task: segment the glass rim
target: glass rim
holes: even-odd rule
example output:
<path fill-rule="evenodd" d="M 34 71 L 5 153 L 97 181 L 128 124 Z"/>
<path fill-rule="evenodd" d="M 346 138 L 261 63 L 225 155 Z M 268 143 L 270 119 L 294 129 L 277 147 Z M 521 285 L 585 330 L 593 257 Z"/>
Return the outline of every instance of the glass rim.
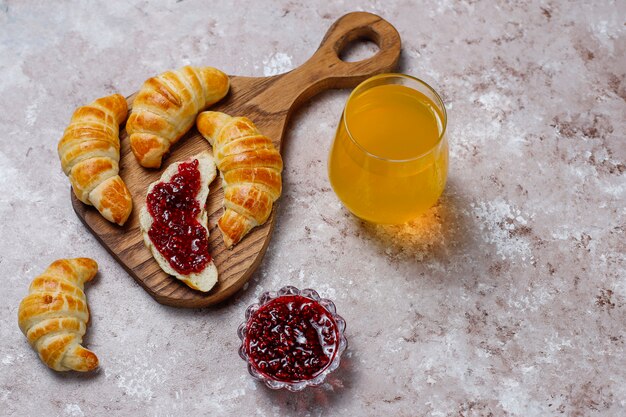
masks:
<path fill-rule="evenodd" d="M 356 86 L 350 94 L 344 107 L 341 123 L 343 123 L 349 138 L 360 150 L 368 156 L 386 162 L 399 163 L 416 161 L 429 155 L 440 145 L 447 130 L 447 111 L 443 100 L 434 88 L 424 81 L 416 77 L 407 74 L 399 73 L 383 73 L 368 78 Z M 442 130 L 435 144 L 425 152 L 414 157 L 403 159 L 395 159 L 382 157 L 372 153 L 366 149 L 355 138 L 348 127 L 347 116 L 347 109 L 352 99 L 357 91 L 366 84 L 376 80 L 387 78 L 401 78 L 416 82 L 426 87 L 429 91 L 433 93 L 436 99 L 435 104 L 439 105 L 442 111 Z"/>

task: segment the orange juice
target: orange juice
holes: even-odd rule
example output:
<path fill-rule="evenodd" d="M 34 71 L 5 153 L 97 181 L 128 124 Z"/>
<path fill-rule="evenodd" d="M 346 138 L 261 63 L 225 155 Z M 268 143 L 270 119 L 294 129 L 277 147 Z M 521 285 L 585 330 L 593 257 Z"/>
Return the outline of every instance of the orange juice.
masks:
<path fill-rule="evenodd" d="M 445 134 L 446 115 L 440 98 L 429 86 L 409 76 L 386 74 L 368 79 L 353 91 L 345 107 L 329 157 L 329 175 L 331 184 L 340 199 L 349 210 L 360 218 L 377 223 L 403 223 L 425 211 L 437 201 L 445 186 L 448 162 L 448 149 Z"/>

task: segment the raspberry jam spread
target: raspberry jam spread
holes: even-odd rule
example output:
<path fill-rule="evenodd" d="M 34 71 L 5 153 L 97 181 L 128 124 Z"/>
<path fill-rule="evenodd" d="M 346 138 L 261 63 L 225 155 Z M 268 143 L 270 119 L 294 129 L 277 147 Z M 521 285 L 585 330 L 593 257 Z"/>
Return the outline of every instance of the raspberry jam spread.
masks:
<path fill-rule="evenodd" d="M 278 381 L 295 382 L 313 379 L 332 362 L 337 352 L 339 340 L 337 324 L 329 312 L 318 301 L 299 295 L 283 295 L 272 300 L 258 309 L 249 319 L 243 347 L 252 365 L 262 374 Z"/>
<path fill-rule="evenodd" d="M 167 182 L 161 182 L 155 185 L 147 196 L 147 208 L 154 221 L 148 233 L 150 239 L 157 249 L 168 261 L 171 267 L 178 272 L 185 275 L 201 272 L 211 260 L 208 245 L 208 235 L 206 230 L 196 219 L 201 210 L 195 196 L 200 190 L 201 182 L 198 159 L 192 161 L 179 164 L 177 173 Z"/>

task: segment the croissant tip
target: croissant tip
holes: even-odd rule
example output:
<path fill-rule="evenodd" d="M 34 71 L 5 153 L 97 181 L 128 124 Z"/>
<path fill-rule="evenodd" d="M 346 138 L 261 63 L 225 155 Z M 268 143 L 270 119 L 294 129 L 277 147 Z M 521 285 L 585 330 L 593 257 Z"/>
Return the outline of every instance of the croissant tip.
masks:
<path fill-rule="evenodd" d="M 114 222 L 119 226 L 124 226 L 124 225 L 129 218 L 132 211 L 132 200 L 131 202 L 131 206 L 130 204 L 126 211 L 127 212 L 122 213 L 121 218 L 117 219 L 118 220 Z"/>
<path fill-rule="evenodd" d="M 74 370 L 81 372 L 87 372 L 92 371 L 99 367 L 99 360 L 95 353 L 87 349 L 83 348 L 79 354 L 79 363 L 74 366 L 70 365 Z"/>
<path fill-rule="evenodd" d="M 86 360 L 86 365 L 87 371 L 91 371 L 94 370 L 99 367 L 99 360 L 97 356 L 92 352 L 91 353 L 90 351 L 91 355 L 87 355 Z"/>
<path fill-rule="evenodd" d="M 74 258 L 72 261 L 80 266 L 90 271 L 95 271 L 93 274 L 94 276 L 98 269 L 98 265 L 97 262 L 93 259 L 85 257 L 81 257 L 79 258 Z"/>

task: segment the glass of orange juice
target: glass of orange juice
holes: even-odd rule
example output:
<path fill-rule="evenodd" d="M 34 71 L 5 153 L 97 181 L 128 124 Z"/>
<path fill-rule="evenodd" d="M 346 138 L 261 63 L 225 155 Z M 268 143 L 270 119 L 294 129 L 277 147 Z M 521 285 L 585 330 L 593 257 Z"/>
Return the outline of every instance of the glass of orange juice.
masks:
<path fill-rule="evenodd" d="M 448 167 L 448 145 L 446 135 L 447 116 L 443 101 L 433 88 L 419 79 L 404 74 L 381 74 L 368 79 L 356 87 L 347 100 L 330 153 L 328 166 L 331 185 L 341 201 L 357 217 L 374 223 L 395 224 L 407 222 L 435 204 L 445 187 Z"/>

